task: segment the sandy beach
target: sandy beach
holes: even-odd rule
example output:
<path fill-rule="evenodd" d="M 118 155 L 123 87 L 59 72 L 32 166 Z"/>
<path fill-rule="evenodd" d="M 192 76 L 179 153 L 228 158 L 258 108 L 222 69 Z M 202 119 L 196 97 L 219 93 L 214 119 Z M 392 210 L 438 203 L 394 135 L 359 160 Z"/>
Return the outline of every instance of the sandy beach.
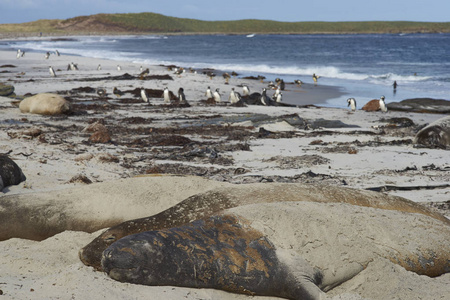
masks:
<path fill-rule="evenodd" d="M 186 72 L 178 74 L 164 66 L 143 65 L 143 69 L 149 68 L 149 76 L 139 78 L 141 64 L 53 54 L 46 60 L 43 53 L 27 53 L 17 60 L 15 51 L 1 51 L 0 56 L 0 83 L 14 86 L 16 98 L 0 97 L 0 154 L 7 154 L 21 168 L 27 179 L 18 185 L 6 187 L 0 196 L 0 211 L 5 212 L 1 198 L 20 197 L 24 202 L 49 193 L 61 204 L 66 200 L 55 195 L 108 183 L 111 196 L 104 195 L 93 207 L 101 213 L 101 205 L 109 205 L 105 198 L 116 196 L 117 214 L 111 215 L 115 222 L 141 217 L 166 209 L 191 195 L 228 183 L 235 184 L 260 183 L 316 183 L 360 189 L 369 189 L 408 199 L 432 207 L 449 218 L 448 202 L 450 198 L 450 157 L 447 150 L 425 148 L 414 145 L 413 140 L 418 129 L 446 115 L 404 112 L 368 112 L 317 106 L 342 94 L 338 87 L 322 85 L 287 83 L 283 95 L 283 103 L 295 103 L 299 106 L 232 106 L 227 102 L 232 87 L 242 94 L 242 85 L 249 85 L 251 92 L 260 92 L 269 83 L 231 76 L 227 85 L 220 71 L 211 79 L 200 70 L 191 73 L 185 65 Z M 76 253 L 104 229 L 86 232 L 66 230 L 39 242 L 17 237 L 0 242 L 1 256 L 0 293 L 4 299 L 87 299 L 91 298 L 132 299 L 162 298 L 167 299 L 256 299 L 260 297 L 233 294 L 218 290 L 171 287 L 151 287 L 115 282 L 104 274 L 82 264 Z M 450 277 L 448 273 L 436 278 L 418 275 L 386 260 L 374 263 L 352 280 L 328 292 L 332 299 L 444 299 L 450 292 Z M 141 176 L 151 176 L 169 174 L 195 176 L 202 179 L 181 187 L 167 187 L 168 191 L 158 191 L 159 201 L 138 200 L 153 188 L 142 182 L 130 191 L 114 190 L 115 183 Z M 39 93 L 57 93 L 70 102 L 72 110 L 68 115 L 49 116 L 21 113 L 18 107 L 19 99 Z M 165 105 L 161 91 L 166 87 L 175 94 L 182 86 L 190 106 Z M 89 126 L 96 123 L 105 127 L 110 138 L 106 143 L 93 142 Z M 208 103 L 205 94 L 207 86 L 221 91 L 223 101 L 214 105 Z M 139 97 L 141 87 L 154 91 L 148 105 Z M 71 62 L 77 64 L 78 71 L 66 70 Z M 49 65 L 56 71 L 56 77 L 49 76 Z M 106 96 L 97 95 L 98 89 L 106 89 Z M 122 92 L 120 96 L 113 94 L 114 87 Z"/>

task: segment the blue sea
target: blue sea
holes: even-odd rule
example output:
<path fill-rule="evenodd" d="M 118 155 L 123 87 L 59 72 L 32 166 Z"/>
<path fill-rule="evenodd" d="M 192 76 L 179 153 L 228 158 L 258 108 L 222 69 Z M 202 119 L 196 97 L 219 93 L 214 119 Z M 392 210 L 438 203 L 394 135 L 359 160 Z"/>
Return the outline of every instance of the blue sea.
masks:
<path fill-rule="evenodd" d="M 227 71 L 236 71 L 241 76 L 264 75 L 269 81 L 279 77 L 288 82 L 299 79 L 306 83 L 313 83 L 312 74 L 320 75 L 319 84 L 337 86 L 346 94 L 337 98 L 328 100 L 324 105 L 334 107 L 345 107 L 347 97 L 353 97 L 362 102 L 385 95 L 387 102 L 394 102 L 409 98 L 426 97 L 450 100 L 450 34 L 366 34 L 344 35 L 259 35 L 190 35 L 98 36 L 84 36 L 59 39 L 40 38 L 24 40 L 0 41 L 0 50 L 15 50 L 19 48 L 26 51 L 37 51 L 44 52 L 58 49 L 60 53 L 116 60 L 121 60 L 153 65 L 162 64 L 173 64 L 185 67 L 202 68 L 212 68 Z M 398 85 L 396 93 L 392 86 L 395 80 Z"/>

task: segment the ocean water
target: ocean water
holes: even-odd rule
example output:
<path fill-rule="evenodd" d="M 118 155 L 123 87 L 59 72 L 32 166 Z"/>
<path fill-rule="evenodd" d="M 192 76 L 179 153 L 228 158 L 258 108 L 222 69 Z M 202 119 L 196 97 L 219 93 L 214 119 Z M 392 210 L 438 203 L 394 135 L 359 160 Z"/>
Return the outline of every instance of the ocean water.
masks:
<path fill-rule="evenodd" d="M 264 75 L 269 81 L 279 77 L 288 82 L 299 79 L 306 83 L 313 83 L 312 74 L 320 75 L 319 84 L 338 86 L 346 94 L 337 98 L 328 100 L 324 105 L 335 107 L 345 107 L 347 97 L 354 97 L 359 104 L 384 95 L 387 103 L 410 98 L 426 97 L 450 100 L 450 34 L 359 34 L 357 35 L 255 35 L 251 37 L 243 35 L 214 35 L 162 36 L 156 35 L 134 36 L 86 36 L 57 39 L 0 40 L 0 49 L 15 50 L 19 48 L 26 51 L 53 51 L 57 48 L 61 53 L 91 57 L 130 61 L 145 64 L 173 64 L 185 67 L 218 69 L 226 71 L 236 71 L 240 76 Z M 392 86 L 395 80 L 398 85 L 396 93 Z"/>

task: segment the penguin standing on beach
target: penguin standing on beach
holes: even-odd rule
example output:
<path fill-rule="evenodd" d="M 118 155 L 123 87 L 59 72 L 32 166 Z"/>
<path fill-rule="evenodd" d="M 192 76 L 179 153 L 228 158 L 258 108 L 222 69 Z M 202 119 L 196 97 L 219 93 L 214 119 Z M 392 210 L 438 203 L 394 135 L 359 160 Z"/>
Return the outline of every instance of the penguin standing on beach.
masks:
<path fill-rule="evenodd" d="M 98 71 L 102 70 L 101 64 L 99 64 L 97 68 Z"/>
<path fill-rule="evenodd" d="M 46 52 L 45 57 L 45 59 L 49 59 L 50 55 L 50 52 Z"/>
<path fill-rule="evenodd" d="M 60 56 L 60 54 L 58 50 L 55 50 L 56 55 L 59 56 Z"/>
<path fill-rule="evenodd" d="M 380 110 L 383 112 L 387 112 L 387 107 L 385 103 L 385 97 L 383 96 L 381 96 L 379 100 Z"/>
<path fill-rule="evenodd" d="M 51 67 L 53 66 L 49 66 L 49 72 L 52 77 L 56 77 L 56 74 L 53 68 Z"/>
<path fill-rule="evenodd" d="M 18 49 L 17 52 L 16 58 L 18 59 L 22 56 L 21 53 L 21 49 Z"/>
<path fill-rule="evenodd" d="M 250 94 L 250 90 L 248 86 L 247 85 L 243 85 L 243 96 L 249 96 Z"/>
<path fill-rule="evenodd" d="M 187 104 L 187 102 L 184 92 L 184 90 L 181 86 L 178 91 L 178 97 L 180 104 Z"/>
<path fill-rule="evenodd" d="M 145 88 L 142 87 L 140 92 L 141 96 L 141 97 L 143 100 L 143 101 L 148 103 L 149 104 L 150 104 L 148 95 L 145 89 Z"/>
<path fill-rule="evenodd" d="M 237 103 L 239 101 L 240 97 L 237 92 L 236 92 L 234 88 L 232 88 L 229 96 L 229 100 L 231 104 Z"/>
<path fill-rule="evenodd" d="M 282 102 L 282 93 L 280 92 L 276 97 L 274 100 L 278 103 Z"/>
<path fill-rule="evenodd" d="M 219 88 L 216 88 L 216 89 L 213 94 L 213 97 L 216 102 L 221 102 L 221 97 L 219 92 Z"/>
<path fill-rule="evenodd" d="M 260 101 L 262 105 L 268 106 L 272 105 L 271 103 L 271 99 L 267 96 L 266 92 L 266 88 L 263 88 L 262 93 L 260 99 Z"/>
<path fill-rule="evenodd" d="M 348 105 L 349 107 L 350 105 L 351 111 L 354 111 L 352 112 L 356 111 L 356 100 L 353 98 L 349 98 L 347 99 Z"/>
<path fill-rule="evenodd" d="M 320 77 L 321 76 L 318 76 L 314 73 L 312 76 L 314 83 L 317 84 L 317 82 Z"/>
<path fill-rule="evenodd" d="M 210 86 L 208 86 L 206 91 L 205 93 L 205 97 L 206 95 L 207 99 L 213 98 L 212 92 L 211 91 Z"/>
<path fill-rule="evenodd" d="M 169 104 L 170 102 L 170 98 L 169 89 L 166 87 L 165 87 L 163 92 L 164 102 L 164 103 Z"/>
<path fill-rule="evenodd" d="M 117 65 L 117 70 L 119 71 L 123 70 L 122 69 L 120 65 Z"/>

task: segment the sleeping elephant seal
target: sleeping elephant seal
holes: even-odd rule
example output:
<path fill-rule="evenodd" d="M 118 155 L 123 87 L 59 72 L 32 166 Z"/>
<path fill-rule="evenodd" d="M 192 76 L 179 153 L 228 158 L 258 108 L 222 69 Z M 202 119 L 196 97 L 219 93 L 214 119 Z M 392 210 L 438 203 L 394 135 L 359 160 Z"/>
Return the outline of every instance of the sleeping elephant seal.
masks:
<path fill-rule="evenodd" d="M 446 149 L 450 149 L 450 116 L 448 116 L 437 120 L 431 123 L 419 131 L 416 135 L 414 143 L 424 145 L 428 147 L 436 147 Z"/>
<path fill-rule="evenodd" d="M 125 236 L 140 232 L 180 226 L 196 220 L 211 217 L 226 209 L 249 204 L 260 203 L 304 201 L 346 203 L 359 206 L 366 206 L 429 215 L 450 225 L 450 220 L 439 214 L 419 204 L 403 198 L 370 191 L 324 185 L 314 184 L 262 183 L 255 184 L 233 185 L 218 188 L 192 196 L 166 210 L 154 215 L 145 218 L 135 219 L 121 223 L 108 229 L 79 251 L 80 258 L 83 263 L 96 269 L 101 270 L 100 262 L 102 253 L 112 243 Z"/>
<path fill-rule="evenodd" d="M 154 286 L 179 286 L 197 288 L 214 288 L 236 293 L 254 295 L 277 296 L 292 299 L 320 299 L 322 292 L 318 287 L 321 282 L 321 272 L 313 268 L 298 255 L 293 259 L 286 259 L 289 255 L 280 254 L 271 242 L 260 232 L 251 228 L 245 219 L 230 215 L 220 215 L 203 220 L 199 220 L 180 227 L 155 231 L 150 231 L 132 235 L 123 238 L 113 244 L 104 251 L 102 259 L 103 270 L 112 278 L 119 281 Z"/>
<path fill-rule="evenodd" d="M 381 208 L 387 210 L 394 210 L 429 215 L 450 225 L 450 220 L 439 214 L 419 204 L 403 198 L 370 191 L 314 184 L 260 183 L 256 184 L 234 185 L 218 188 L 192 196 L 166 210 L 154 215 L 144 218 L 136 219 L 124 222 L 108 229 L 79 251 L 79 257 L 83 263 L 101 271 L 101 256 L 103 251 L 114 242 L 125 236 L 141 232 L 181 226 L 193 221 L 213 216 L 226 209 L 251 204 L 262 203 L 304 201 L 346 203 L 358 206 L 364 206 Z"/>
<path fill-rule="evenodd" d="M 435 277 L 450 272 L 450 226 L 438 220 L 422 214 L 351 205 L 346 203 L 325 203 L 298 201 L 246 205 L 229 209 L 217 215 L 173 228 L 135 234 L 122 238 L 107 248 L 102 254 L 102 265 L 105 272 L 113 279 L 138 284 L 163 286 L 167 285 L 198 288 L 209 288 L 265 296 L 275 296 L 293 299 L 320 299 L 323 293 L 357 276 L 372 263 L 384 262 L 397 265 L 417 274 Z M 389 295 L 396 286 L 387 284 L 385 294 Z M 356 278 L 350 285 L 359 285 L 360 281 Z"/>

